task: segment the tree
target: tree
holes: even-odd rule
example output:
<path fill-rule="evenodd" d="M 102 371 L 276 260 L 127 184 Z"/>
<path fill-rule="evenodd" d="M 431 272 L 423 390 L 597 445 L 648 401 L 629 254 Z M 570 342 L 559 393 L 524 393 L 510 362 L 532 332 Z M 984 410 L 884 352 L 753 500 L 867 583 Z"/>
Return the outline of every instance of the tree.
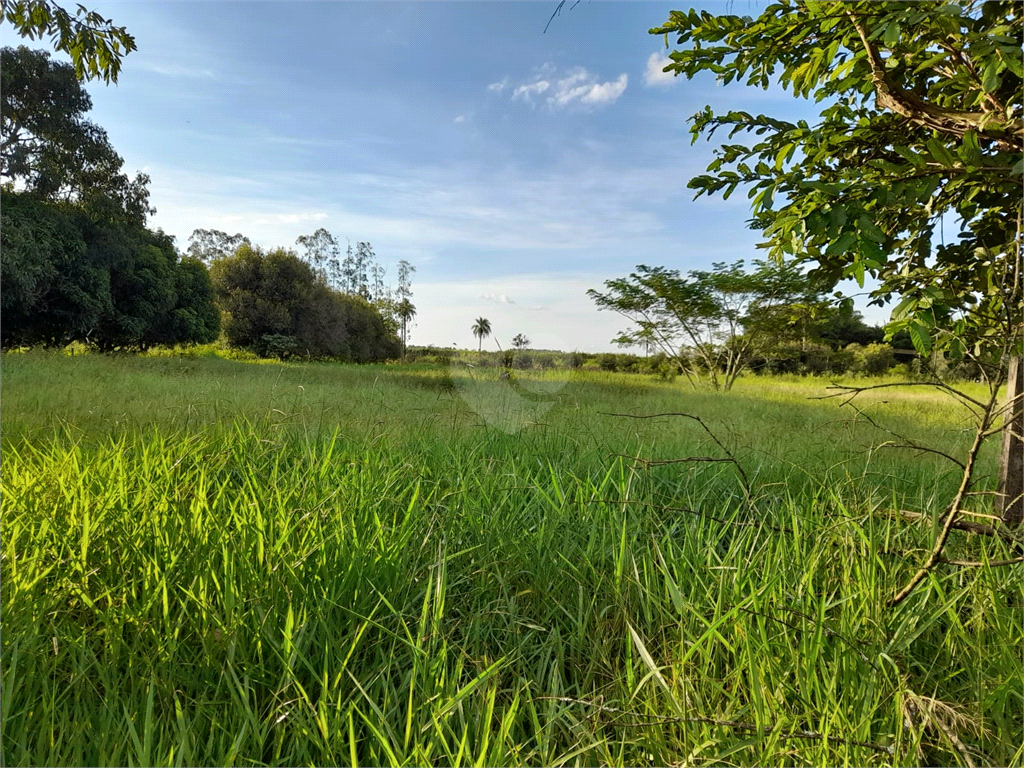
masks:
<path fill-rule="evenodd" d="M 21 36 L 31 39 L 49 36 L 55 49 L 66 53 L 71 57 L 77 79 L 101 78 L 108 83 L 117 81 L 122 58 L 137 49 L 134 39 L 123 27 L 114 26 L 112 21 L 79 5 L 74 17 L 51 0 L 3 0 L 0 4 L 0 20 L 10 23 Z"/>
<path fill-rule="evenodd" d="M 723 144 L 707 173 L 688 182 L 698 195 L 721 192 L 726 198 L 739 186 L 749 187 L 753 213 L 751 225 L 763 233 L 763 245 L 775 259 L 793 258 L 814 264 L 816 275 L 832 284 L 845 277 L 878 281 L 872 297 L 881 304 L 898 298 L 887 333 L 906 330 L 922 356 L 935 350 L 955 359 L 967 358 L 977 365 L 994 392 L 1006 380 L 1011 359 L 1020 359 L 1022 336 L 1021 245 L 1024 114 L 1022 110 L 1022 5 L 1011 2 L 825 2 L 782 0 L 767 6 L 757 18 L 676 11 L 653 34 L 678 36 L 667 70 L 690 77 L 710 71 L 725 85 L 736 79 L 766 89 L 774 80 L 797 96 L 825 104 L 816 125 L 739 112 L 717 114 L 708 106 L 693 118 L 693 140 L 721 129 L 757 136 L 750 144 Z M 1003 472 L 1011 481 L 999 488 L 1005 521 L 1018 524 L 1024 511 L 1019 473 Z M 1013 442 L 1024 430 L 1019 418 L 1005 421 L 1004 442 Z M 958 230 L 944 237 L 943 222 Z M 1009 413 L 1018 394 L 1011 386 Z"/>
<path fill-rule="evenodd" d="M 742 260 L 732 264 L 716 263 L 711 271 L 692 271 L 684 279 L 677 270 L 641 265 L 629 277 L 605 281 L 606 292 L 591 290 L 587 293 L 601 308 L 617 312 L 632 322 L 634 327 L 620 334 L 613 342 L 623 346 L 650 343 L 675 362 L 693 384 L 697 375 L 705 374 L 714 387 L 729 390 L 753 357 L 785 337 L 791 331 L 793 306 L 799 302 L 809 303 L 818 301 L 818 294 L 809 287 L 806 277 L 793 265 L 758 262 L 755 272 L 745 273 Z"/>
<path fill-rule="evenodd" d="M 251 245 L 249 239 L 241 234 L 229 235 L 222 231 L 214 229 L 195 229 L 189 237 L 189 245 L 187 253 L 190 257 L 208 266 L 218 259 L 230 256 L 242 245 Z"/>
<path fill-rule="evenodd" d="M 408 336 L 408 324 L 416 315 L 416 308 L 408 298 L 403 298 L 396 304 L 396 311 L 401 323 L 401 333 L 403 352 L 404 353 L 407 346 Z"/>
<path fill-rule="evenodd" d="M 319 228 L 311 235 L 298 237 L 296 243 L 305 249 L 305 259 L 313 268 L 318 277 L 326 283 L 331 284 L 330 278 L 333 271 L 332 265 L 338 263 L 339 247 L 338 242 L 330 232 L 323 228 Z"/>
<path fill-rule="evenodd" d="M 5 47 L 0 52 L 0 80 L 2 139 L 0 143 L 0 177 L 22 185 L 45 199 L 78 202 L 90 210 L 95 217 L 109 219 L 124 218 L 143 225 L 151 212 L 148 202 L 148 176 L 139 173 L 133 180 L 121 172 L 123 161 L 110 144 L 105 130 L 84 118 L 93 103 L 69 64 L 52 61 L 46 51 L 34 51 L 22 46 L 16 49 Z"/>
<path fill-rule="evenodd" d="M 395 293 L 396 313 L 401 323 L 401 330 L 403 346 L 403 353 L 407 344 L 408 334 L 408 323 L 416 316 L 416 308 L 411 302 L 412 292 L 411 288 L 412 282 L 412 274 L 416 271 L 414 266 L 405 260 L 399 260 L 397 271 L 398 284 Z"/>
<path fill-rule="evenodd" d="M 232 256 L 216 260 L 210 269 L 219 305 L 225 313 L 225 333 L 231 345 L 253 350 L 262 355 L 282 357 L 292 354 L 321 358 L 325 357 L 367 362 L 397 357 L 400 342 L 389 330 L 379 312 L 361 297 L 342 294 L 333 290 L 317 277 L 312 267 L 293 253 L 281 248 L 266 252 L 244 243 Z"/>
<path fill-rule="evenodd" d="M 2 345 L 61 344 L 76 340 L 94 343 L 105 350 L 117 347 L 142 348 L 154 344 L 203 343 L 215 340 L 219 331 L 219 319 L 205 267 L 191 259 L 179 261 L 172 237 L 123 221 L 97 221 L 78 205 L 41 200 L 36 195 L 5 190 L 0 215 L 0 242 L 4 256 L 0 261 L 0 304 L 2 308 Z"/>
<path fill-rule="evenodd" d="M 513 337 L 512 342 L 513 347 L 520 350 L 525 349 L 530 345 L 530 341 L 525 335 L 520 333 Z"/>
<path fill-rule="evenodd" d="M 489 320 L 481 317 L 482 318 L 477 318 L 472 327 L 472 332 L 479 340 L 478 352 L 482 351 L 482 340 L 491 334 L 491 324 Z"/>

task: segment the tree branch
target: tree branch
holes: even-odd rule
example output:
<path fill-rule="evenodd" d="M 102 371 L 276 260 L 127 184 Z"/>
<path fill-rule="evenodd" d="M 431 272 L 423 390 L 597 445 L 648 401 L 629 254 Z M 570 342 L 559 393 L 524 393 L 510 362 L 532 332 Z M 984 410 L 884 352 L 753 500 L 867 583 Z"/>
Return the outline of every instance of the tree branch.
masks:
<path fill-rule="evenodd" d="M 993 139 L 1002 151 L 1021 152 L 1024 148 L 1024 124 L 1020 119 L 1010 120 L 993 112 L 970 112 L 940 108 L 928 103 L 917 95 L 900 87 L 890 80 L 877 49 L 869 39 L 864 26 L 848 7 L 846 13 L 861 40 L 871 70 L 877 104 L 880 108 L 887 109 L 919 125 L 947 134 L 959 137 L 972 130 L 976 130 Z M 994 135 L 989 132 L 992 127 L 997 128 L 1002 135 Z"/>

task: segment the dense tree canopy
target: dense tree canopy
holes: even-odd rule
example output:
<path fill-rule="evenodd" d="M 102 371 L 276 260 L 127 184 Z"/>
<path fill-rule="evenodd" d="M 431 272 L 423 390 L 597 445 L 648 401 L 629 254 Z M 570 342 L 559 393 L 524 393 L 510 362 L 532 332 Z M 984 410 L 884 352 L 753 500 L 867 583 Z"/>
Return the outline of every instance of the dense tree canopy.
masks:
<path fill-rule="evenodd" d="M 150 213 L 147 175 L 141 173 L 133 179 L 122 173 L 123 160 L 112 147 L 104 130 L 85 118 L 93 103 L 70 65 L 55 61 L 44 51 L 35 51 L 22 46 L 16 49 L 5 47 L 0 52 L 0 85 L 2 132 L 0 147 L 0 177 L 50 200 L 75 201 L 94 217 L 107 220 L 122 219 L 141 225 Z"/>
<path fill-rule="evenodd" d="M 225 332 L 230 344 L 251 349 L 262 354 L 341 358 L 361 363 L 397 357 L 401 345 L 394 333 L 389 330 L 379 312 L 361 297 L 343 294 L 331 289 L 316 273 L 315 269 L 292 253 L 281 248 L 267 252 L 243 243 L 232 256 L 215 261 L 211 269 L 219 303 L 225 314 Z"/>
<path fill-rule="evenodd" d="M 220 323 L 208 274 L 202 265 L 190 259 L 179 259 L 171 237 L 130 223 L 97 221 L 78 205 L 43 200 L 36 194 L 4 189 L 0 209 L 0 298 L 2 345 L 61 344 L 76 340 L 94 343 L 103 348 L 141 348 L 156 344 L 210 342 L 217 338 Z"/>
<path fill-rule="evenodd" d="M 213 341 L 219 333 L 219 318 L 206 269 L 193 260 L 180 261 L 171 237 L 145 228 L 149 213 L 147 176 L 131 179 L 120 171 L 123 164 L 102 129 L 84 118 L 92 104 L 71 66 L 50 60 L 48 53 L 21 48 L 2 48 L 2 142 L 0 146 L 0 173 L 3 177 L 0 236 L 3 252 L 0 268 L 3 344 L 61 344 L 78 339 L 106 348 Z"/>

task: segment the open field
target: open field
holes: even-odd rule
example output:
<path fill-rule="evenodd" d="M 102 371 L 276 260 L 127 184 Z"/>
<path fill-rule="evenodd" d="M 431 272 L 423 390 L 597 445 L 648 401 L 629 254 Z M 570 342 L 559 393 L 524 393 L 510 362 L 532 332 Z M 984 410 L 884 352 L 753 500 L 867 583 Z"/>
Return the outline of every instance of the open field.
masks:
<path fill-rule="evenodd" d="M 960 470 L 940 456 L 877 448 L 890 437 L 823 396 L 828 380 L 745 378 L 732 393 L 693 392 L 686 383 L 615 374 L 535 374 L 519 384 L 541 395 L 535 408 L 507 395 L 496 370 L 477 373 L 429 367 L 254 364 L 219 360 L 27 353 L 2 356 L 2 743 L 4 764 L 727 765 L 1018 765 L 1022 764 L 1022 567 L 942 567 L 895 610 L 884 603 L 913 573 L 932 539 L 932 526 L 891 518 L 894 508 L 938 514 L 955 489 Z M 946 451 L 962 454 L 970 439 L 960 410 L 948 397 L 924 390 L 880 392 L 859 402 L 877 422 Z M 975 561 L 1013 556 L 1002 541 L 956 532 L 947 556 Z M 735 465 L 725 460 L 648 466 L 630 459 L 726 458 L 729 450 L 749 480 L 749 500 Z M 669 412 L 699 415 L 722 444 L 686 418 L 633 419 L 607 414 Z M 992 485 L 996 445 L 983 458 Z"/>

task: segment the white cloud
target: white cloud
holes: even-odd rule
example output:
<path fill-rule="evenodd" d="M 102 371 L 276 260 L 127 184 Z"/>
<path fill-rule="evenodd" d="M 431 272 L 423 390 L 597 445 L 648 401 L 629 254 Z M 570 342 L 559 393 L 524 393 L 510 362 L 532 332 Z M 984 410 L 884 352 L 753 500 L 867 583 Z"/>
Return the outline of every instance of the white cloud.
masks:
<path fill-rule="evenodd" d="M 675 80 L 675 74 L 670 72 L 663 72 L 664 67 L 672 63 L 670 58 L 662 53 L 656 51 L 648 58 L 644 78 L 645 85 L 650 86 L 660 86 L 672 84 Z"/>
<path fill-rule="evenodd" d="M 548 105 L 553 108 L 562 108 L 572 105 L 600 106 L 614 103 L 624 92 L 628 84 L 628 74 L 622 73 L 617 79 L 604 82 L 599 82 L 597 77 L 582 67 L 575 67 L 567 71 L 564 77 L 556 79 L 551 76 L 557 71 L 553 65 L 545 64 L 532 79 L 513 88 L 512 98 L 532 102 L 533 97 L 548 93 L 546 100 Z M 500 91 L 504 88 L 505 80 L 500 84 L 492 84 L 489 88 Z"/>
<path fill-rule="evenodd" d="M 487 293 L 489 294 L 481 294 L 477 297 L 487 301 L 500 304 L 515 304 L 515 301 L 512 300 L 507 296 L 503 294 Z"/>
<path fill-rule="evenodd" d="M 453 123 L 464 123 L 466 120 L 466 116 L 464 115 L 459 115 L 454 119 Z"/>
<path fill-rule="evenodd" d="M 600 104 L 613 103 L 620 97 L 627 87 L 628 81 L 628 75 L 624 72 L 613 82 L 600 83 L 592 85 L 581 97 L 581 102 L 589 104 Z"/>
<path fill-rule="evenodd" d="M 287 223 L 295 223 L 303 221 L 318 221 L 327 219 L 328 215 L 323 212 L 301 212 L 303 213 L 280 214 L 277 216 L 278 220 Z"/>
<path fill-rule="evenodd" d="M 530 101 L 532 95 L 542 93 L 549 89 L 550 83 L 545 80 L 538 80 L 532 83 L 524 84 L 516 87 L 511 98 L 515 99 L 521 97 L 528 101 Z"/>
<path fill-rule="evenodd" d="M 494 91 L 500 93 L 507 87 L 508 83 L 508 78 L 506 77 L 499 82 L 495 82 L 488 85 L 488 90 Z"/>

